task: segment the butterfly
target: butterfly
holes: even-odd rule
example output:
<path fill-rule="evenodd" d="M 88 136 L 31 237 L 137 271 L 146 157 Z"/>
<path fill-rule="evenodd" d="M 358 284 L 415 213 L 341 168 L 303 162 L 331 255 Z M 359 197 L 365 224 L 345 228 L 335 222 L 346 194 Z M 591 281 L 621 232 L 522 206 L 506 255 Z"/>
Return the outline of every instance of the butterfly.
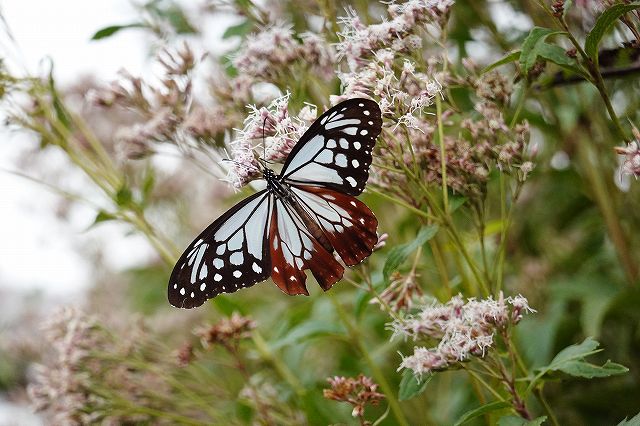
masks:
<path fill-rule="evenodd" d="M 372 159 L 372 151 L 382 126 L 381 111 L 377 103 L 369 99 L 357 98 L 339 103 L 325 112 L 309 127 L 290 152 L 279 175 L 262 163 L 261 172 L 267 188 L 239 202 L 211 224 L 190 244 L 178 261 L 170 277 L 168 288 L 168 301 L 177 308 L 194 308 L 221 293 L 232 293 L 270 278 L 287 295 L 308 295 L 305 270 L 310 270 L 322 289 L 326 291 L 342 278 L 345 269 L 334 255 L 335 251 L 347 267 L 358 264 L 371 254 L 377 242 L 377 219 L 369 208 L 356 198 L 365 188 Z"/>

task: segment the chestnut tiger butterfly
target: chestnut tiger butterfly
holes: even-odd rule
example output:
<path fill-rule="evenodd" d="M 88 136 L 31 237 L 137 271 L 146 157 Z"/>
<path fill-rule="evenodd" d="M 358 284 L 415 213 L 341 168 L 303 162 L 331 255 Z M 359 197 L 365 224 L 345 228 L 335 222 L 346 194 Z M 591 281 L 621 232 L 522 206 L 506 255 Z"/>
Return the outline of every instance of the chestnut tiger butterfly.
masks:
<path fill-rule="evenodd" d="M 190 244 L 173 269 L 168 286 L 168 301 L 177 308 L 194 308 L 221 293 L 232 293 L 270 278 L 287 295 L 307 294 L 305 270 L 309 269 L 322 289 L 326 291 L 342 278 L 344 267 L 334 256 L 335 251 L 347 267 L 358 264 L 371 254 L 377 242 L 377 219 L 369 208 L 356 198 L 365 188 L 372 159 L 372 151 L 382 126 L 381 111 L 377 103 L 369 99 L 357 98 L 339 103 L 322 114 L 307 130 L 290 152 L 279 175 L 264 165 L 260 168 L 267 188 L 239 202 L 211 224 Z"/>

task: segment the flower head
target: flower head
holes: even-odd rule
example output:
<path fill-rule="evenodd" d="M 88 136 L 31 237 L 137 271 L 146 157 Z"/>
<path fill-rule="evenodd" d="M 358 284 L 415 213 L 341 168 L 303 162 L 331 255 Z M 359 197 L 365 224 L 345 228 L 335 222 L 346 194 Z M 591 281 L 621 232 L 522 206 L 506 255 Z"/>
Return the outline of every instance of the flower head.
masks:
<path fill-rule="evenodd" d="M 220 344 L 226 347 L 236 344 L 240 340 L 250 337 L 251 332 L 256 326 L 256 322 L 247 317 L 242 316 L 235 311 L 230 318 L 226 318 L 211 326 L 202 327 L 196 330 L 195 334 L 200 336 L 202 344 L 205 347 L 215 344 Z"/>
<path fill-rule="evenodd" d="M 349 378 L 337 376 L 327 379 L 331 387 L 328 389 L 324 389 L 323 394 L 325 398 L 342 402 L 346 402 L 353 405 L 352 417 L 364 418 L 365 404 L 377 405 L 385 396 L 377 391 L 378 385 L 374 383 L 372 379 L 361 374 L 356 378 Z"/>
<path fill-rule="evenodd" d="M 416 346 L 412 355 L 404 357 L 398 369 L 409 368 L 418 377 L 426 373 L 447 368 L 453 364 L 469 360 L 472 357 L 484 357 L 489 349 L 493 347 L 495 334 L 508 329 L 509 325 L 517 324 L 525 313 L 534 312 L 529 306 L 527 300 L 521 296 L 504 298 L 502 294 L 496 301 L 491 297 L 484 299 L 471 298 L 465 301 L 461 295 L 456 296 L 446 303 L 436 303 L 423 307 L 418 314 L 394 321 L 391 325 L 394 335 L 399 335 L 417 340 L 437 340 L 438 344 L 431 348 Z"/>

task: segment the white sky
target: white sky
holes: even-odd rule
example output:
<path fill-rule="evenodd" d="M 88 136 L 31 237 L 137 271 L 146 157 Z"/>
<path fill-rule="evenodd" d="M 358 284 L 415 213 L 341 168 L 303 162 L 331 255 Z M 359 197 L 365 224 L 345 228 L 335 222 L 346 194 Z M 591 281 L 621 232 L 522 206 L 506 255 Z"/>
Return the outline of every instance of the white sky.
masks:
<path fill-rule="evenodd" d="M 74 249 L 83 238 L 99 238 L 106 246 L 107 261 L 116 266 L 128 266 L 147 258 L 152 252 L 140 237 L 125 237 L 123 228 L 107 225 L 85 233 L 95 214 L 89 209 L 77 211 L 69 224 L 59 223 L 51 213 L 57 204 L 58 197 L 39 185 L 7 173 L 5 169 L 16 170 L 14 160 L 25 146 L 34 143 L 26 136 L 9 133 L 0 127 L 0 170 L 0 203 L 0 285 L 23 290 L 38 289 L 57 294 L 74 292 L 91 283 L 91 266 Z M 148 53 L 144 34 L 136 30 L 124 31 L 104 40 L 91 42 L 90 38 L 96 30 L 109 25 L 133 22 L 136 16 L 128 0 L 93 1 L 81 0 L 0 0 L 0 7 L 18 45 L 19 60 L 32 73 L 37 74 L 42 68 L 42 58 L 49 57 L 54 60 L 56 78 L 60 84 L 69 83 L 84 73 L 92 73 L 106 80 L 112 79 L 121 67 L 135 74 L 143 73 Z M 6 57 L 8 41 L 2 36 L 0 40 L 0 56 Z M 16 59 L 14 51 L 9 53 L 10 58 Z"/>

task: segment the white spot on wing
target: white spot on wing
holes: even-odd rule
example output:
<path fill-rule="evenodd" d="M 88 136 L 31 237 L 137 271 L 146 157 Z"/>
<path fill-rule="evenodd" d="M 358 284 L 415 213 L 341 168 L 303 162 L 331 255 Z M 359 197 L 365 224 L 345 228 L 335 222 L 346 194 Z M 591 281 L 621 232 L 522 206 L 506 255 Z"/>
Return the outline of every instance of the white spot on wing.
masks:
<path fill-rule="evenodd" d="M 354 187 L 358 184 L 357 183 L 353 177 L 350 176 L 345 179 L 350 183 L 350 184 L 353 188 Z"/>
<path fill-rule="evenodd" d="M 355 135 L 357 132 L 357 127 L 349 127 L 341 130 L 343 131 L 343 132 L 350 135 Z"/>
<path fill-rule="evenodd" d="M 262 268 L 256 263 L 254 262 L 252 266 L 252 268 L 256 273 L 260 273 L 262 272 Z"/>
<path fill-rule="evenodd" d="M 244 258 L 244 257 L 241 251 L 232 253 L 229 259 L 231 263 L 235 265 L 239 265 L 243 262 Z"/>
<path fill-rule="evenodd" d="M 360 142 L 356 141 L 353 143 L 353 147 L 357 150 L 358 150 L 362 147 L 361 146 Z"/>
<path fill-rule="evenodd" d="M 339 154 L 337 154 L 335 158 L 335 162 L 338 166 L 342 167 L 346 167 L 348 163 L 347 164 L 347 159 L 345 155 L 341 153 Z"/>
<path fill-rule="evenodd" d="M 353 167 L 357 168 L 358 166 L 359 168 L 359 163 L 357 159 L 353 159 L 352 162 Z"/>

